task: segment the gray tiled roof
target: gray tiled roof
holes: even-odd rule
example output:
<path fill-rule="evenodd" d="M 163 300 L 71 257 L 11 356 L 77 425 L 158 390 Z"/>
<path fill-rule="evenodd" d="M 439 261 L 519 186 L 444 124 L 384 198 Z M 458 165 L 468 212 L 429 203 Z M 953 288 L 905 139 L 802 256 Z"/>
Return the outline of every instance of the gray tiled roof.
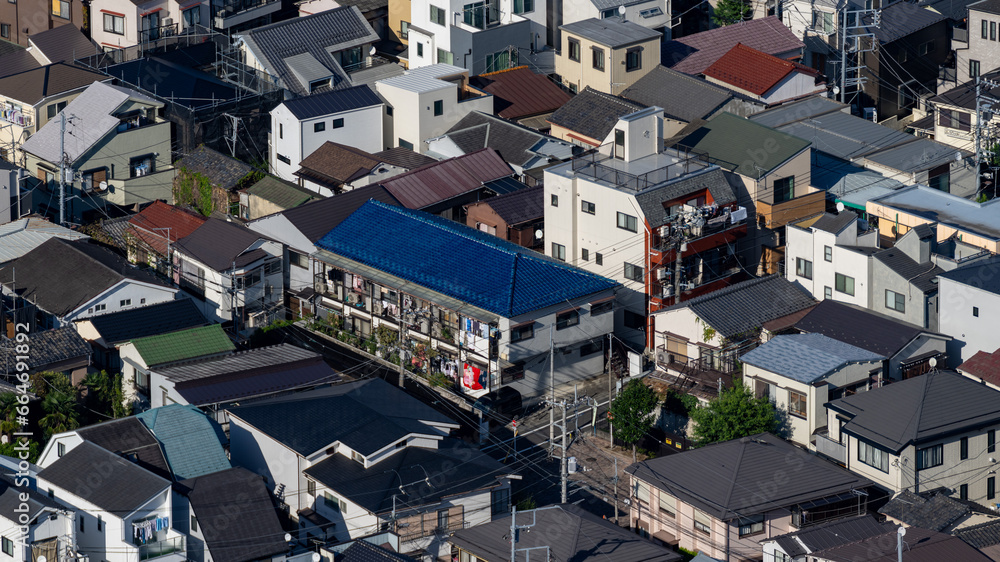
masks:
<path fill-rule="evenodd" d="M 859 217 L 853 211 L 844 211 L 836 214 L 832 213 L 826 213 L 810 225 L 812 228 L 834 234 L 837 234 L 849 225 L 853 223 Z"/>
<path fill-rule="evenodd" d="M 184 298 L 176 300 L 145 306 L 93 317 L 87 319 L 106 343 L 111 345 L 149 336 L 172 332 L 194 327 L 204 326 L 208 323 L 191 298 Z"/>
<path fill-rule="evenodd" d="M 260 476 L 242 467 L 229 469 L 182 481 L 175 488 L 187 497 L 213 561 L 218 562 L 237 562 L 266 559 L 288 552 L 288 546 L 284 541 L 284 532 L 271 496 Z"/>
<path fill-rule="evenodd" d="M 29 36 L 29 43 L 51 62 L 72 61 L 83 59 L 91 55 L 102 53 L 102 49 L 89 39 L 74 25 L 61 25 Z"/>
<path fill-rule="evenodd" d="M 229 191 L 237 187 L 243 179 L 254 170 L 251 166 L 214 150 L 206 146 L 201 145 L 176 163 L 176 168 L 183 169 L 202 174 L 208 177 L 213 184 L 224 190 Z"/>
<path fill-rule="evenodd" d="M 375 153 L 372 156 L 388 164 L 396 166 L 410 170 L 436 162 L 434 158 L 418 153 L 406 147 L 396 147 Z"/>
<path fill-rule="evenodd" d="M 45 480 L 73 494 L 80 494 L 83 499 L 112 514 L 124 518 L 170 487 L 169 482 L 129 461 L 92 443 L 85 441 L 75 447 L 39 473 L 37 478 Z M 101 467 L 103 477 L 87 479 L 87 486 L 80 487 L 80 476 L 94 473 L 95 467 Z"/>
<path fill-rule="evenodd" d="M 641 104 L 597 91 L 588 86 L 564 105 L 553 113 L 549 119 L 552 124 L 560 126 L 598 141 L 603 142 L 620 117 L 633 113 L 645 107 Z"/>
<path fill-rule="evenodd" d="M 681 308 L 689 308 L 723 337 L 730 338 L 736 337 L 761 327 L 763 323 L 791 314 L 816 304 L 815 300 L 805 291 L 781 276 L 772 275 L 739 283 L 663 309 L 665 311 Z"/>
<path fill-rule="evenodd" d="M 226 271 L 232 268 L 234 260 L 240 267 L 240 257 L 253 251 L 247 252 L 248 248 L 260 239 L 265 237 L 249 229 L 230 222 L 214 218 L 210 218 L 200 227 L 188 236 L 176 242 L 175 249 L 196 259 L 216 271 Z"/>
<path fill-rule="evenodd" d="M 816 550 L 825 549 L 882 534 L 888 531 L 894 531 L 896 526 L 890 523 L 880 523 L 872 515 L 865 515 L 858 517 L 835 520 L 827 523 L 809 527 L 805 529 L 774 537 L 770 539 L 776 542 L 786 554 L 794 558 L 798 558 Z"/>
<path fill-rule="evenodd" d="M 843 426 L 842 431 L 868 441 L 895 453 L 909 445 L 1000 422 L 1000 392 L 953 372 L 937 371 L 827 403 L 827 407 L 850 418 Z"/>
<path fill-rule="evenodd" d="M 666 115 L 687 122 L 708 117 L 734 97 L 732 93 L 725 89 L 701 79 L 661 66 L 657 66 L 621 93 L 622 97 L 650 106 L 657 106 L 663 108 Z"/>
<path fill-rule="evenodd" d="M 680 453 L 639 462 L 627 467 L 626 472 L 718 519 L 725 521 L 835 496 L 872 485 L 871 481 L 824 460 L 769 433 L 755 435 L 714 444 Z M 769 494 L 761 494 L 757 484 L 773 481 L 776 467 L 790 467 L 783 472 L 783 485 L 768 489 Z"/>
<path fill-rule="evenodd" d="M 4 474 L 0 475 L 0 509 L 5 513 L 16 514 L 19 507 L 23 511 L 22 503 L 27 503 L 29 508 L 28 515 L 31 520 L 44 508 L 49 508 L 57 510 L 65 510 L 66 508 L 39 491 L 16 485 L 17 481 L 11 471 L 10 476 Z M 28 494 L 28 502 L 22 502 L 19 496 L 24 493 Z"/>
<path fill-rule="evenodd" d="M 873 257 L 921 291 L 925 293 L 937 290 L 937 285 L 933 280 L 945 271 L 933 263 L 918 263 L 903 252 L 895 248 L 888 248 L 873 254 Z"/>
<path fill-rule="evenodd" d="M 77 433 L 83 439 L 117 455 L 132 457 L 136 465 L 152 473 L 167 479 L 173 479 L 170 468 L 159 442 L 149 429 L 139 418 L 133 416 L 108 421 L 78 429 Z"/>
<path fill-rule="evenodd" d="M 308 53 L 315 62 L 325 68 L 333 77 L 334 83 L 332 89 L 346 88 L 353 85 L 347 75 L 331 53 L 379 41 L 378 37 L 356 6 L 346 6 L 316 14 L 284 21 L 256 28 L 246 32 L 241 36 L 270 74 L 280 79 L 282 86 L 300 96 L 311 94 L 308 82 L 302 83 L 288 63 L 289 58 Z"/>
<path fill-rule="evenodd" d="M 721 206 L 730 204 L 736 201 L 736 197 L 722 169 L 716 166 L 692 173 L 683 175 L 675 180 L 660 186 L 652 188 L 636 195 L 636 199 L 646 218 L 653 227 L 658 227 L 666 224 L 669 216 L 669 210 L 662 204 L 707 189 L 716 204 Z"/>
<path fill-rule="evenodd" d="M 617 17 L 601 19 L 592 18 L 562 25 L 558 28 L 564 32 L 584 38 L 599 44 L 613 48 L 617 48 L 661 38 L 663 34 L 630 21 L 623 21 Z"/>
<path fill-rule="evenodd" d="M 391 551 L 363 540 L 356 540 L 349 547 L 344 550 L 338 558 L 338 562 L 416 562 L 416 559 L 400 554 Z"/>
<path fill-rule="evenodd" d="M 996 14 L 1000 14 L 1000 0 L 981 0 L 969 5 L 970 9 L 992 13 Z"/>
<path fill-rule="evenodd" d="M 73 360 L 76 366 L 87 366 L 92 351 L 89 345 L 82 338 L 74 327 L 70 326 L 57 329 L 33 332 L 30 340 L 31 346 L 26 363 L 30 370 L 49 370 L 45 367 L 56 368 L 58 364 Z M 18 362 L 16 358 L 20 354 L 16 351 L 17 343 L 15 339 L 2 339 L 0 343 L 0 372 L 15 373 L 14 367 Z M 65 369 L 60 367 L 60 371 Z"/>
<path fill-rule="evenodd" d="M 487 147 L 495 149 L 505 161 L 513 165 L 522 166 L 537 155 L 531 149 L 547 137 L 529 129 L 496 117 L 477 111 L 468 114 L 445 133 L 465 154 Z"/>
<path fill-rule="evenodd" d="M 907 562 L 940 562 L 944 560 L 960 560 L 964 562 L 988 562 L 992 559 L 955 536 L 916 527 L 908 528 L 907 534 L 904 540 L 908 548 L 904 552 L 903 558 Z M 896 562 L 898 555 L 896 530 L 858 541 L 810 553 L 810 557 L 821 560 L 863 560 L 867 562 Z"/>
<path fill-rule="evenodd" d="M 372 184 L 357 189 L 351 190 L 335 196 L 281 212 L 304 236 L 312 242 L 316 242 L 367 201 L 373 199 L 392 205 L 399 205 L 398 201 L 382 186 L 376 184 Z"/>
<path fill-rule="evenodd" d="M 679 554 L 594 515 L 572 503 L 538 508 L 531 513 L 519 513 L 516 520 L 517 525 L 533 525 L 530 532 L 520 531 L 518 548 L 549 547 L 551 560 L 582 562 L 634 561 L 639 562 L 676 562 L 683 559 Z M 451 535 L 450 542 L 484 560 L 508 560 L 510 555 L 509 531 L 511 522 L 509 516 L 497 518 L 492 522 L 457 531 Z M 517 560 L 525 560 L 522 555 Z"/>
<path fill-rule="evenodd" d="M 402 391 L 380 379 L 369 379 L 259 402 L 230 409 L 230 415 L 244 421 L 300 454 L 309 455 L 337 441 L 362 454 L 367 455 L 397 441 L 410 433 L 432 434 L 437 432 L 423 421 L 450 424 L 454 422 Z"/>
<path fill-rule="evenodd" d="M 776 336 L 762 345 L 741 356 L 740 361 L 790 379 L 805 383 L 813 383 L 831 374 L 843 366 L 855 363 L 874 362 L 884 360 L 884 356 L 872 352 L 828 337 L 821 334 L 794 334 Z"/>
<path fill-rule="evenodd" d="M 830 299 L 825 299 L 795 324 L 795 328 L 803 332 L 822 334 L 834 339 L 868 350 L 880 355 L 891 358 L 921 334 L 930 333 L 919 326 L 897 320 L 862 307 L 840 302 Z M 947 335 L 942 338 L 950 339 Z"/>
<path fill-rule="evenodd" d="M 70 313 L 124 279 L 130 279 L 165 286 L 157 277 L 128 263 L 125 259 L 108 249 L 88 240 L 70 242 L 57 238 L 51 238 L 28 253 L 0 269 L 0 283 L 9 288 L 13 287 L 16 279 L 16 288 L 20 296 L 32 302 L 47 312 L 60 317 Z M 65 283 L 65 279 L 72 279 L 73 283 Z"/>
<path fill-rule="evenodd" d="M 292 99 L 284 102 L 285 107 L 298 119 L 308 119 L 382 104 L 382 101 L 368 85 L 362 85 L 344 89 Z"/>
<path fill-rule="evenodd" d="M 885 44 L 901 39 L 937 23 L 946 20 L 946 16 L 936 11 L 907 2 L 889 4 L 883 8 L 878 26 L 869 27 L 867 31 L 874 34 L 880 43 Z"/>
<path fill-rule="evenodd" d="M 952 146 L 926 138 L 921 138 L 913 141 L 865 156 L 865 159 L 889 168 L 909 173 L 931 169 L 956 160 L 956 154 L 969 155 L 968 151 L 959 150 Z"/>
<path fill-rule="evenodd" d="M 1000 544 L 1000 519 L 954 530 L 954 534 L 962 540 L 976 548 L 981 549 Z M 994 13 L 1000 13 L 1000 2 L 998 2 L 997 12 Z"/>
<path fill-rule="evenodd" d="M 464 444 L 458 444 L 449 440 L 436 450 L 410 446 L 382 460 L 372 467 L 366 468 L 347 456 L 336 454 L 304 470 L 305 474 L 330 490 L 373 513 L 382 513 L 392 510 L 395 495 L 410 507 L 437 503 L 446 496 L 460 495 L 500 484 L 498 477 L 508 472 L 499 461 Z M 424 480 L 427 474 L 437 475 L 429 489 Z M 464 465 L 464 470 L 449 471 L 449 467 Z M 398 493 L 401 485 L 404 493 Z"/>
<path fill-rule="evenodd" d="M 503 195 L 486 199 L 483 203 L 490 206 L 509 226 L 533 220 L 544 218 L 544 190 L 542 185 L 522 189 Z"/>
<path fill-rule="evenodd" d="M 883 506 L 878 512 L 894 519 L 908 526 L 925 528 L 935 531 L 942 531 L 953 523 L 961 516 L 971 513 L 969 506 L 942 493 L 936 493 L 927 498 L 904 489 Z"/>

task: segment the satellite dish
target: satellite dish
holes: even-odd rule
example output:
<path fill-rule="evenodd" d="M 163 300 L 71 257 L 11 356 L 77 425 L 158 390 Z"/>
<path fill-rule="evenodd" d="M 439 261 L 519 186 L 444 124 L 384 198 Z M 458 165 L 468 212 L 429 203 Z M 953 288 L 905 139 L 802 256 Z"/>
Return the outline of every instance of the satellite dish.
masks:
<path fill-rule="evenodd" d="M 929 364 L 931 368 L 935 368 L 937 364 L 937 359 L 932 357 L 931 359 L 930 357 L 928 364 Z"/>
<path fill-rule="evenodd" d="M 43 555 L 39 555 L 36 559 L 37 562 L 46 562 L 47 558 Z"/>
<path fill-rule="evenodd" d="M 901 527 L 898 528 L 897 532 L 900 537 L 905 536 L 906 534 L 906 528 L 901 526 Z"/>
<path fill-rule="evenodd" d="M 373 56 L 376 54 L 376 47 L 373 45 L 370 49 L 369 54 Z"/>
<path fill-rule="evenodd" d="M 538 239 L 542 239 L 543 235 L 543 230 L 539 229 L 535 231 L 535 238 Z"/>
<path fill-rule="evenodd" d="M 626 8 L 624 5 L 620 5 L 618 9 L 618 13 L 624 17 L 626 13 Z"/>
<path fill-rule="evenodd" d="M 320 562 L 321 558 L 321 554 L 315 552 L 311 554 L 311 558 L 312 562 Z"/>
<path fill-rule="evenodd" d="M 962 159 L 962 154 L 960 151 L 956 151 L 955 156 L 955 160 L 957 161 L 961 161 Z"/>
<path fill-rule="evenodd" d="M 832 89 L 832 93 L 837 96 L 840 92 L 840 88 L 838 86 L 834 86 Z"/>
<path fill-rule="evenodd" d="M 845 206 L 843 202 L 838 201 L 836 204 L 836 209 L 838 213 L 842 212 L 845 210 Z"/>
<path fill-rule="evenodd" d="M 284 537 L 285 542 L 291 542 L 292 537 L 290 533 L 286 533 L 285 532 Z"/>
<path fill-rule="evenodd" d="M 108 186 L 108 185 L 107 181 L 101 181 L 98 186 L 96 190 L 100 192 L 107 190 Z"/>

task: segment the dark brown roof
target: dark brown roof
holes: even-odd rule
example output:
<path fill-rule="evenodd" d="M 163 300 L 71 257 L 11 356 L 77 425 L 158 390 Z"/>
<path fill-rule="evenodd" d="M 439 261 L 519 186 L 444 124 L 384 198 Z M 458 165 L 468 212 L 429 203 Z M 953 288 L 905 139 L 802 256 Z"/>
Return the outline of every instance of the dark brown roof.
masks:
<path fill-rule="evenodd" d="M 983 380 L 992 384 L 1000 386 L 1000 349 L 990 353 L 983 351 L 979 351 L 959 366 L 958 370 L 963 373 Z"/>
<path fill-rule="evenodd" d="M 534 187 L 520 189 L 510 193 L 486 199 L 481 204 L 489 205 L 508 225 L 514 225 L 525 222 L 544 218 L 544 193 L 543 186 L 539 185 Z"/>
<path fill-rule="evenodd" d="M 51 62 L 72 61 L 81 59 L 102 52 L 100 48 L 83 34 L 75 25 L 63 25 L 38 33 L 29 36 L 29 42 L 47 59 Z"/>
<path fill-rule="evenodd" d="M 23 48 L 20 50 L 9 52 L 5 50 L 3 55 L 0 58 L 0 77 L 8 76 L 34 69 L 42 67 L 33 56 Z"/>
<path fill-rule="evenodd" d="M 465 155 L 434 163 L 386 180 L 381 184 L 404 206 L 411 209 L 423 209 L 477 189 L 486 182 L 513 175 L 513 171 L 494 149 L 485 148 Z"/>
<path fill-rule="evenodd" d="M 296 176 L 319 180 L 320 183 L 338 185 L 348 183 L 369 174 L 380 162 L 377 158 L 364 150 L 330 141 L 329 140 L 300 162 L 300 170 L 295 173 Z"/>
<path fill-rule="evenodd" d="M 258 240 L 265 237 L 245 227 L 220 219 L 210 218 L 190 235 L 177 242 L 175 249 L 196 259 L 216 271 L 226 271 L 232 268 L 235 261 L 237 267 L 246 265 L 263 256 L 264 252 L 257 249 L 246 252 L 248 248 Z"/>
<path fill-rule="evenodd" d="M 965 562 L 987 562 L 992 559 L 957 537 L 917 527 L 909 527 L 904 538 L 905 546 L 903 558 L 909 562 L 940 562 L 944 560 L 961 560 Z M 826 560 L 864 560 L 868 562 L 895 562 L 898 556 L 896 530 L 859 541 L 823 550 L 810 552 L 810 557 Z"/>
<path fill-rule="evenodd" d="M 410 170 L 436 162 L 435 159 L 418 153 L 409 148 L 401 147 L 396 147 L 379 152 L 373 154 L 374 157 L 385 163 Z"/>
<path fill-rule="evenodd" d="M 78 89 L 84 88 L 96 81 L 110 81 L 111 79 L 104 75 L 65 63 L 61 62 L 10 75 L 0 78 L 0 94 L 10 99 L 33 105 L 47 97 Z"/>
<path fill-rule="evenodd" d="M 111 452 L 134 461 L 139 466 L 151 472 L 169 480 L 173 479 L 169 466 L 158 441 L 145 424 L 135 417 L 128 417 L 78 429 L 78 433 L 82 438 Z"/>
<path fill-rule="evenodd" d="M 470 85 L 494 95 L 494 112 L 500 117 L 512 120 L 553 112 L 571 99 L 571 95 L 553 82 L 546 75 L 533 73 L 526 65 L 507 70 L 484 74 L 470 78 Z"/>
<path fill-rule="evenodd" d="M 391 194 L 380 185 L 371 185 L 348 191 L 330 198 L 314 202 L 281 212 L 306 238 L 315 243 L 367 201 L 373 199 L 392 205 L 400 204 Z"/>

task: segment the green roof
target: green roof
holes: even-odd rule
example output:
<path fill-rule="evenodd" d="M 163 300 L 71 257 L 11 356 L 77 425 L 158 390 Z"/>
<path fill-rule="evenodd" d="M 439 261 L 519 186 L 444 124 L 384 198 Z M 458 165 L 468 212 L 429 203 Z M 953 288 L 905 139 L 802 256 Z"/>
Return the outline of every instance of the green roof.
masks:
<path fill-rule="evenodd" d="M 266 176 L 246 190 L 247 192 L 270 202 L 283 209 L 294 208 L 312 200 L 321 198 L 318 194 L 311 192 L 292 183 L 273 176 Z"/>
<path fill-rule="evenodd" d="M 171 470 L 178 481 L 226 470 L 232 467 L 223 447 L 224 435 L 216 422 L 208 417 L 196 407 L 191 405 L 170 404 L 166 406 L 152 409 L 134 416 L 147 426 L 160 443 Z"/>
<path fill-rule="evenodd" d="M 729 113 L 721 113 L 711 119 L 701 127 L 677 143 L 709 154 L 712 162 L 728 170 L 754 179 L 760 174 L 767 174 L 792 157 L 810 146 L 810 142 L 748 120 Z"/>
<path fill-rule="evenodd" d="M 132 342 L 148 367 L 210 355 L 235 351 L 235 346 L 219 324 L 211 325 L 133 340 Z"/>

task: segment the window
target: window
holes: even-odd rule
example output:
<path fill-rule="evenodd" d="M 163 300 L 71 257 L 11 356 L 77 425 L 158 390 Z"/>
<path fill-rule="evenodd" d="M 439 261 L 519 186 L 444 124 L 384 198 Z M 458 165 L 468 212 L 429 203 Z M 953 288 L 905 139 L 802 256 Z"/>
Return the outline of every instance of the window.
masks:
<path fill-rule="evenodd" d="M 6 537 L 2 537 L 0 540 L 2 540 L 2 549 L 3 553 L 9 556 L 14 556 L 14 542 Z"/>
<path fill-rule="evenodd" d="M 589 250 L 585 248 L 581 250 L 581 257 L 582 261 L 589 261 Z"/>
<path fill-rule="evenodd" d="M 832 247 L 828 246 L 824 246 L 824 257 L 825 261 L 830 262 L 832 262 Z"/>
<path fill-rule="evenodd" d="M 808 279 L 812 279 L 812 262 L 801 258 L 796 258 L 796 275 Z"/>
<path fill-rule="evenodd" d="M 551 253 L 552 257 L 557 259 L 561 261 L 566 261 L 566 250 L 564 245 L 558 244 L 553 242 L 551 245 Z"/>
<path fill-rule="evenodd" d="M 854 278 L 838 273 L 835 276 L 835 287 L 837 291 L 853 296 L 855 292 Z"/>
<path fill-rule="evenodd" d="M 442 530 L 447 530 L 449 527 L 449 513 L 447 509 L 437 511 L 437 529 Z"/>
<path fill-rule="evenodd" d="M 302 268 L 308 268 L 308 255 L 293 251 L 289 249 L 289 260 L 291 265 Z"/>
<path fill-rule="evenodd" d="M 896 53 L 896 58 L 897 62 L 902 63 L 907 62 L 908 58 L 908 53 L 903 47 Z"/>
<path fill-rule="evenodd" d="M 393 109 L 391 106 L 387 105 L 386 106 L 386 112 L 387 116 L 393 116 Z"/>
<path fill-rule="evenodd" d="M 918 51 L 921 56 L 925 56 L 934 51 L 935 49 L 935 45 L 933 41 L 929 41 L 924 43 L 919 46 L 919 51 Z"/>
<path fill-rule="evenodd" d="M 417 45 L 417 57 L 419 58 L 423 58 L 423 54 L 424 48 L 423 43 L 418 42 Z"/>
<path fill-rule="evenodd" d="M 491 492 L 492 515 L 497 515 L 510 512 L 510 488 L 503 488 Z"/>
<path fill-rule="evenodd" d="M 96 304 L 94 308 L 95 312 L 98 312 L 106 310 L 106 304 Z"/>
<path fill-rule="evenodd" d="M 290 165 L 290 159 L 286 156 L 276 153 L 276 159 L 281 162 L 287 165 Z"/>
<path fill-rule="evenodd" d="M 672 518 L 676 518 L 676 498 L 673 497 L 667 494 L 662 491 L 658 491 L 659 507 L 659 511 L 666 516 Z"/>
<path fill-rule="evenodd" d="M 97 529 L 100 533 L 103 529 L 103 520 L 102 516 L 98 515 L 97 522 Z"/>
<path fill-rule="evenodd" d="M 190 518 L 190 522 L 191 532 L 197 532 L 198 530 L 197 518 L 193 513 Z"/>
<path fill-rule="evenodd" d="M 581 49 L 579 40 L 572 38 L 568 38 L 568 57 L 570 61 L 580 62 L 580 50 Z"/>
<path fill-rule="evenodd" d="M 597 340 L 593 340 L 582 345 L 580 352 L 580 357 L 585 357 L 603 351 L 603 339 L 599 339 Z"/>
<path fill-rule="evenodd" d="M 414 147 L 413 143 L 410 142 L 399 137 L 398 141 L 398 145 L 401 147 L 406 148 L 412 151 Z"/>
<path fill-rule="evenodd" d="M 774 181 L 774 202 L 775 204 L 788 201 L 794 198 L 794 176 L 790 176 L 776 180 Z"/>
<path fill-rule="evenodd" d="M 618 228 L 627 230 L 634 233 L 637 232 L 637 218 L 634 216 L 619 212 L 617 214 L 617 226 Z"/>
<path fill-rule="evenodd" d="M 532 339 L 534 335 L 534 321 L 529 323 L 517 326 L 511 328 L 511 342 L 517 342 Z"/>
<path fill-rule="evenodd" d="M 317 132 L 316 133 L 325 131 L 325 122 L 320 122 L 314 123 L 314 132 Z"/>
<path fill-rule="evenodd" d="M 980 75 L 980 62 L 977 60 L 973 60 L 969 59 L 969 78 L 973 79 Z"/>
<path fill-rule="evenodd" d="M 556 315 L 556 330 L 562 330 L 579 324 L 579 310 L 577 309 L 571 310 Z"/>
<path fill-rule="evenodd" d="M 83 515 L 81 513 L 79 520 L 79 531 L 81 532 L 85 532 L 85 519 Z"/>
<path fill-rule="evenodd" d="M 586 201 L 581 201 L 581 212 L 589 214 L 594 215 L 596 211 L 596 207 L 594 203 Z"/>
<path fill-rule="evenodd" d="M 534 11 L 534 0 L 514 0 L 514 14 L 521 14 Z"/>
<path fill-rule="evenodd" d="M 905 295 L 886 289 L 885 294 L 885 304 L 886 308 L 897 311 L 901 313 L 905 313 Z"/>
<path fill-rule="evenodd" d="M 558 195 L 554 194 L 553 193 L 550 197 L 550 205 L 553 207 L 558 207 L 558 203 L 559 199 L 558 200 Z"/>
<path fill-rule="evenodd" d="M 826 12 L 816 11 L 813 15 L 813 27 L 816 32 L 831 35 L 834 31 L 834 23 L 833 19 L 834 15 L 832 12 Z"/>
<path fill-rule="evenodd" d="M 70 19 L 70 11 L 69 2 L 64 0 L 52 0 L 52 15 L 59 17 L 63 19 Z"/>
<path fill-rule="evenodd" d="M 757 515 L 738 519 L 739 537 L 743 537 L 764 532 L 764 514 L 759 514 Z"/>
<path fill-rule="evenodd" d="M 995 491 L 995 477 L 988 477 L 987 480 L 987 489 L 986 496 L 988 500 L 994 499 L 996 494 Z"/>
<path fill-rule="evenodd" d="M 602 11 L 601 14 L 601 19 L 607 19 L 605 18 L 615 17 L 617 14 L 617 9 L 611 8 L 613 9 L 607 9 Z"/>
<path fill-rule="evenodd" d="M 10 24 L 2 23 L 4 24 L 0 24 L 0 37 L 6 38 L 10 38 Z"/>
<path fill-rule="evenodd" d="M 968 484 L 961 484 L 959 488 L 959 498 L 962 500 L 968 500 Z"/>
<path fill-rule="evenodd" d="M 437 63 L 449 64 L 453 64 L 453 54 L 449 51 L 444 49 L 438 48 L 437 51 Z M 507 67 L 502 68 L 506 69 Z"/>
<path fill-rule="evenodd" d="M 124 35 L 124 17 L 105 13 L 103 15 L 104 27 L 104 31 L 110 33 L 120 35 Z"/>
<path fill-rule="evenodd" d="M 874 468 L 878 469 L 883 472 L 888 473 L 888 453 L 874 446 L 864 442 L 858 441 L 858 460 L 863 463 Z"/>
<path fill-rule="evenodd" d="M 576 83 L 569 83 L 568 86 L 570 90 L 573 94 L 577 94 L 578 92 L 578 87 Z"/>
<path fill-rule="evenodd" d="M 641 481 L 637 481 L 635 493 L 635 497 L 639 500 L 643 502 L 648 504 L 650 500 L 650 489 L 648 484 Z"/>
<path fill-rule="evenodd" d="M 917 470 L 919 470 L 939 466 L 943 463 L 943 446 L 939 444 L 931 447 L 917 450 Z"/>
<path fill-rule="evenodd" d="M 600 253 L 595 253 L 595 261 L 596 265 L 603 265 L 603 255 Z"/>
<path fill-rule="evenodd" d="M 55 104 L 51 104 L 47 106 L 47 113 L 48 119 L 52 119 L 61 111 L 65 108 L 67 102 L 60 102 Z"/>
<path fill-rule="evenodd" d="M 996 450 L 996 430 L 988 430 L 987 435 L 987 453 L 994 453 Z"/>
<path fill-rule="evenodd" d="M 439 116 L 443 115 L 443 100 L 435 100 L 433 106 L 433 116 Z"/>
<path fill-rule="evenodd" d="M 708 515 L 698 510 L 694 510 L 694 529 L 706 535 L 711 535 L 711 520 Z"/>
<path fill-rule="evenodd" d="M 625 64 L 626 62 L 626 71 L 629 72 L 641 69 L 641 57 L 642 47 L 634 47 L 627 50 Z"/>
<path fill-rule="evenodd" d="M 788 409 L 790 414 L 802 418 L 807 418 L 807 400 L 806 395 L 793 391 L 789 391 L 789 400 Z"/>
<path fill-rule="evenodd" d="M 347 505 L 345 501 L 337 499 L 329 493 L 324 491 L 324 502 L 327 507 L 332 510 L 338 512 L 346 514 L 347 512 Z"/>
<path fill-rule="evenodd" d="M 445 26 L 445 10 L 432 5 L 430 7 L 430 21 L 439 25 Z"/>
<path fill-rule="evenodd" d="M 131 305 L 132 302 L 131 299 L 124 299 L 120 301 L 120 307 L 132 306 Z"/>
<path fill-rule="evenodd" d="M 311 496 L 316 497 L 316 482 L 311 479 L 307 479 L 307 493 Z"/>
<path fill-rule="evenodd" d="M 200 5 L 182 12 L 182 18 L 183 26 L 185 29 L 193 27 L 196 25 L 200 25 L 201 21 L 201 9 Z"/>
<path fill-rule="evenodd" d="M 608 300 L 603 302 L 594 304 L 591 306 L 591 310 L 590 312 L 591 316 L 595 316 L 609 312 L 613 311 L 613 300 Z"/>
<path fill-rule="evenodd" d="M 344 119 L 342 118 L 337 118 L 332 121 L 332 125 L 333 129 L 343 128 L 344 126 Z"/>
<path fill-rule="evenodd" d="M 66 448 L 64 443 L 58 443 L 57 448 L 57 456 L 60 457 L 64 456 L 66 452 Z"/>
<path fill-rule="evenodd" d="M 283 139 L 283 124 L 279 123 L 279 139 Z"/>
<path fill-rule="evenodd" d="M 990 40 L 995 41 L 996 41 L 997 37 L 996 31 L 997 29 L 997 25 L 995 21 L 990 21 Z"/>
<path fill-rule="evenodd" d="M 988 37 L 988 20 L 984 19 L 981 22 L 981 38 L 983 39 L 987 39 Z"/>
<path fill-rule="evenodd" d="M 605 53 L 603 49 L 592 47 L 592 64 L 594 69 L 604 72 L 605 68 Z"/>
<path fill-rule="evenodd" d="M 975 317 L 979 317 L 979 311 L 978 307 L 973 307 L 973 316 Z"/>
<path fill-rule="evenodd" d="M 968 459 L 969 450 L 968 445 L 969 445 L 968 441 L 968 437 L 962 437 L 960 440 L 960 460 L 964 460 Z"/>
<path fill-rule="evenodd" d="M 155 40 L 159 38 L 160 34 L 160 12 L 154 12 L 141 17 L 141 23 L 143 32 L 140 36 L 145 40 Z"/>
<path fill-rule="evenodd" d="M 634 281 L 639 282 L 643 282 L 643 268 L 626 262 L 624 264 L 624 274 L 625 278 Z"/>
<path fill-rule="evenodd" d="M 130 177 L 133 178 L 148 175 L 154 173 L 155 161 L 152 155 L 144 155 L 146 156 L 135 157 L 130 159 Z"/>
<path fill-rule="evenodd" d="M 405 40 L 408 39 L 408 33 L 410 22 L 405 21 L 401 21 L 400 38 Z"/>
<path fill-rule="evenodd" d="M 624 324 L 627 328 L 645 331 L 646 326 L 645 317 L 641 314 L 628 310 L 624 310 Z"/>

